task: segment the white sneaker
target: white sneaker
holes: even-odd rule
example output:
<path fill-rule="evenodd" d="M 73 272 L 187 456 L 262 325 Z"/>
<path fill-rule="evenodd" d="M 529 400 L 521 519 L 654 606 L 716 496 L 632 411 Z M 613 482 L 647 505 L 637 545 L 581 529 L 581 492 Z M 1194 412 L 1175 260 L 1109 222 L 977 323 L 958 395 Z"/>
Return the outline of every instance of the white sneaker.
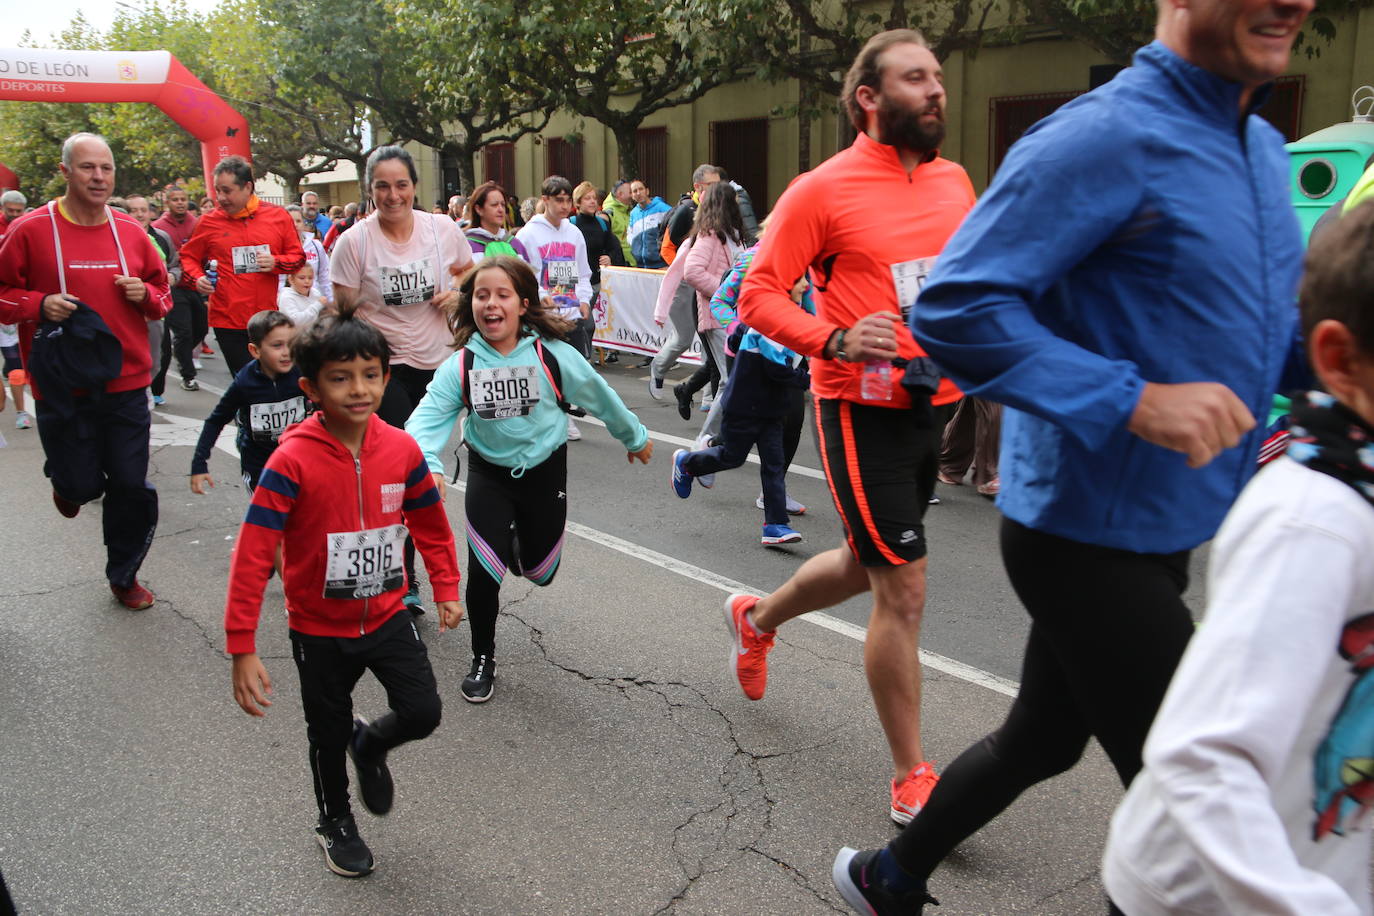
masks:
<path fill-rule="evenodd" d="M 786 499 L 786 510 L 789 515 L 799 516 L 805 514 L 806 507 L 788 495 Z M 762 494 L 760 494 L 756 500 L 756 507 L 761 510 L 765 508 Z"/>
<path fill-rule="evenodd" d="M 648 392 L 655 401 L 663 401 L 663 389 L 664 383 L 663 379 L 654 377 L 651 370 L 648 380 Z"/>
<path fill-rule="evenodd" d="M 203 369 L 202 362 L 198 359 L 193 359 L 193 367 L 197 370 Z"/>
<path fill-rule="evenodd" d="M 695 481 L 705 488 L 709 488 L 713 487 L 715 480 L 715 473 L 699 475 Z M 695 441 L 695 449 L 699 451 L 710 447 L 710 435 L 706 434 L 701 434 Z"/>
<path fill-rule="evenodd" d="M 581 439 L 582 435 L 579 428 L 570 416 L 567 421 L 567 439 L 570 441 L 577 441 Z"/>

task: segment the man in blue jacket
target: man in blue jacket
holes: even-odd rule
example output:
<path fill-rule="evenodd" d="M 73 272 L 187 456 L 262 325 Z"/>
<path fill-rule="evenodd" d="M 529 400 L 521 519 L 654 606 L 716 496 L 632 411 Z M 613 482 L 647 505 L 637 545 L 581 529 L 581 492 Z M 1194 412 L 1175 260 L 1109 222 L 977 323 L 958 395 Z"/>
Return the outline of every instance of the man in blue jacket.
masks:
<path fill-rule="evenodd" d="M 1302 240 L 1288 192 L 1288 164 L 1280 134 L 1254 112 L 1267 96 L 1266 84 L 1287 68 L 1290 48 L 1314 0 L 1161 0 L 1155 41 L 1138 52 L 1132 67 L 1038 123 L 1014 146 L 989 189 L 945 250 L 912 311 L 913 334 L 965 393 L 1006 404 L 1001 467 L 1002 552 L 1010 580 L 1032 619 L 1019 693 L 1004 724 L 949 765 L 924 809 L 886 850 L 841 851 L 833 877 L 849 903 L 865 912 L 919 913 L 927 898 L 926 879 L 947 854 L 1032 785 L 1073 767 L 1091 737 L 1098 738 L 1125 785 L 1140 768 L 1144 738 L 1194 626 L 1181 596 L 1187 585 L 1189 550 L 1210 538 L 1255 467 L 1263 417 L 1295 345 Z"/>
<path fill-rule="evenodd" d="M 645 182 L 635 179 L 631 184 L 631 196 L 637 203 L 630 213 L 627 235 L 636 264 L 641 268 L 666 269 L 667 263 L 660 253 L 662 234 L 664 221 L 671 208 L 659 197 L 654 196 Z"/>

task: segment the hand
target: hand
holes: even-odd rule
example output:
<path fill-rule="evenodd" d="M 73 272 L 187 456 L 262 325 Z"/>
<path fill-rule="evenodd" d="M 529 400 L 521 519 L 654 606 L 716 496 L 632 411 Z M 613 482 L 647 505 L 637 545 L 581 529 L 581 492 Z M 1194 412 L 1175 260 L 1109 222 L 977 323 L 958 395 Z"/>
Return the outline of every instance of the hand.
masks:
<path fill-rule="evenodd" d="M 655 324 L 661 328 L 665 326 L 665 322 L 662 320 L 655 319 Z"/>
<path fill-rule="evenodd" d="M 789 297 L 797 304 L 801 304 L 805 292 L 808 287 L 808 281 L 805 273 L 793 286 L 789 293 Z"/>
<path fill-rule="evenodd" d="M 122 275 L 115 275 L 114 280 L 115 284 L 121 289 L 126 299 L 133 304 L 141 304 L 147 297 L 147 289 L 142 278 Z"/>
<path fill-rule="evenodd" d="M 207 484 L 212 489 L 215 485 L 210 473 L 208 473 L 190 475 L 190 489 L 195 493 L 199 495 L 204 495 L 206 491 L 204 488 Z"/>
<path fill-rule="evenodd" d="M 456 628 L 462 620 L 463 612 L 459 600 L 436 602 L 439 619 L 439 629 L 441 633 L 447 630 Z"/>
<path fill-rule="evenodd" d="M 448 309 L 451 305 L 456 305 L 459 295 L 458 291 L 450 289 L 438 292 L 431 298 L 431 305 L 436 308 L 443 309 Z"/>
<path fill-rule="evenodd" d="M 270 678 L 259 657 L 254 653 L 233 656 L 232 677 L 234 698 L 245 712 L 252 716 L 261 717 L 265 715 L 264 709 L 271 706 L 271 702 L 268 698 L 272 691 Z"/>
<path fill-rule="evenodd" d="M 653 443 L 650 439 L 642 449 L 636 452 L 627 452 L 627 462 L 632 463 L 637 459 L 642 463 L 648 465 L 653 452 Z"/>
<path fill-rule="evenodd" d="M 607 255 L 601 255 L 599 258 L 599 267 L 608 267 L 612 266 L 611 258 Z"/>
<path fill-rule="evenodd" d="M 195 287 L 197 291 L 204 295 L 210 295 L 214 292 L 215 288 L 214 284 L 206 276 L 202 276 L 196 280 Z"/>
<path fill-rule="evenodd" d="M 432 472 L 432 477 L 434 484 L 438 491 L 442 502 L 446 502 L 446 492 L 447 488 L 444 474 L 439 472 Z"/>
<path fill-rule="evenodd" d="M 589 305 L 584 303 L 579 303 L 579 310 L 582 318 L 587 319 L 591 317 L 591 309 Z"/>
<path fill-rule="evenodd" d="M 449 272 L 453 279 L 451 285 L 453 289 L 457 290 L 465 278 L 476 266 L 475 262 L 470 261 L 462 266 L 454 264 L 449 266 Z"/>
<path fill-rule="evenodd" d="M 866 315 L 849 328 L 844 337 L 844 349 L 849 362 L 890 361 L 898 356 L 897 336 L 900 316 L 892 312 L 879 312 Z"/>
<path fill-rule="evenodd" d="M 276 263 L 275 257 L 270 252 L 258 254 L 256 262 L 256 266 L 257 272 L 269 273 L 274 272 Z"/>
<path fill-rule="evenodd" d="M 68 318 L 76 309 L 77 300 L 72 296 L 64 294 L 53 294 L 44 298 L 41 308 L 42 317 L 46 320 L 56 323 L 60 323 Z"/>
<path fill-rule="evenodd" d="M 1147 383 L 1127 425 L 1129 431 L 1152 443 L 1187 455 L 1190 468 L 1202 468 L 1226 449 L 1236 446 L 1244 435 L 1255 426 L 1255 419 L 1240 399 L 1224 384 L 1210 382 L 1177 384 Z"/>

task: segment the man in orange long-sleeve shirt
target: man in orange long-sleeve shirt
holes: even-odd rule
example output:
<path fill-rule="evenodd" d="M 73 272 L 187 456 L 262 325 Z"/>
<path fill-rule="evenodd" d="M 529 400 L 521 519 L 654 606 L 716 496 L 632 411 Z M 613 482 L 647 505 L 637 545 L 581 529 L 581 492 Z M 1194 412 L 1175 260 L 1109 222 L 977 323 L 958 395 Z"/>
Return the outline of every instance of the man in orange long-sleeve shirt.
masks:
<path fill-rule="evenodd" d="M 217 208 L 201 216 L 190 239 L 181 246 L 179 254 L 184 276 L 201 293 L 209 296 L 209 319 L 229 371 L 234 375 L 249 362 L 247 321 L 259 311 L 276 309 L 279 284 L 277 274 L 292 274 L 304 264 L 304 252 L 293 220 L 287 210 L 257 199 L 251 166 L 241 157 L 231 155 L 217 164 L 213 177 Z M 211 259 L 217 262 L 217 282 L 206 277 L 206 266 Z"/>
<path fill-rule="evenodd" d="M 925 598 L 926 544 L 922 521 L 936 478 L 939 436 L 931 408 L 957 401 L 960 392 L 945 379 L 931 395 L 902 385 L 906 365 L 929 366 L 904 320 L 931 265 L 975 201 L 965 170 L 937 155 L 945 131 L 942 69 L 918 32 L 898 30 L 875 35 L 860 53 L 846 78 L 844 100 L 858 134 L 854 145 L 793 182 L 774 208 L 768 232 L 743 283 L 739 309 L 742 320 L 760 333 L 810 358 L 821 457 L 835 503 L 845 525 L 847 545 L 813 557 L 779 590 L 763 599 L 732 595 L 726 606 L 735 642 L 733 662 L 742 690 L 752 699 L 762 698 L 767 676 L 766 657 L 778 624 L 869 590 L 875 596 L 865 647 L 867 680 L 895 762 L 890 817 L 900 825 L 912 820 L 936 781 L 933 765 L 925 760 L 920 739 L 921 670 L 916 651 Z M 817 315 L 798 309 L 787 293 L 808 270 L 816 290 Z"/>

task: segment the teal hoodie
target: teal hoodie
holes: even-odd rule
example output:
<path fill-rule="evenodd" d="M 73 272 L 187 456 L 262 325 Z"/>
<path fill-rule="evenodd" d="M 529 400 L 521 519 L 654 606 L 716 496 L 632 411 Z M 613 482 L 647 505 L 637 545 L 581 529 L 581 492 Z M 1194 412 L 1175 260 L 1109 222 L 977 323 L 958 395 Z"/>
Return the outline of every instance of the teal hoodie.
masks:
<path fill-rule="evenodd" d="M 473 351 L 472 369 L 525 365 L 539 367 L 540 399 L 527 416 L 487 420 L 470 411 L 464 423 L 464 438 L 469 448 L 491 463 L 511 469 L 513 478 L 522 476 L 525 470 L 541 463 L 567 441 L 567 421 L 536 352 L 534 335 L 529 327 L 509 356 L 500 355 L 476 332 L 465 347 Z M 559 364 L 564 398 L 602 420 L 609 431 L 633 453 L 642 450 L 648 442 L 648 432 L 580 353 L 563 341 L 545 339 L 544 348 Z M 407 422 L 405 429 L 419 444 L 432 473 L 444 473 L 440 452 L 449 440 L 464 405 L 461 350 L 440 365 L 424 397 Z"/>

